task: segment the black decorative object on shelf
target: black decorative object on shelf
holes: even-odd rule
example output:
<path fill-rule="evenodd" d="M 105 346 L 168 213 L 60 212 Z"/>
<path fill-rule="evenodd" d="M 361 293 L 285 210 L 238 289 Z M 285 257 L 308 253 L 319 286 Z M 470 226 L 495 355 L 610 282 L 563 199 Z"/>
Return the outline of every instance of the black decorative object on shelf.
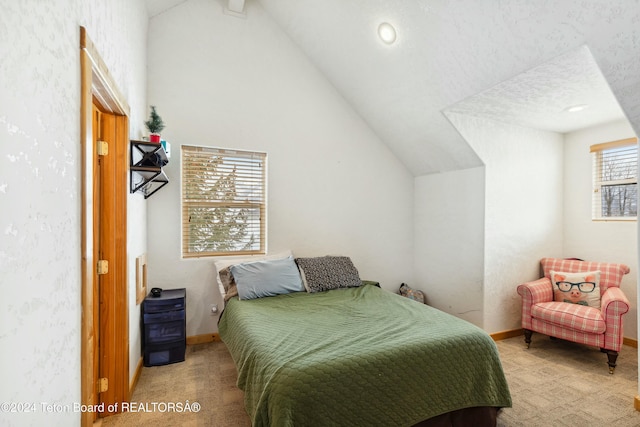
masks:
<path fill-rule="evenodd" d="M 145 200 L 169 182 L 168 178 L 162 168 L 168 163 L 168 158 L 163 146 L 161 144 L 144 141 L 131 140 L 130 143 L 130 192 L 133 193 L 140 191 L 144 194 Z"/>

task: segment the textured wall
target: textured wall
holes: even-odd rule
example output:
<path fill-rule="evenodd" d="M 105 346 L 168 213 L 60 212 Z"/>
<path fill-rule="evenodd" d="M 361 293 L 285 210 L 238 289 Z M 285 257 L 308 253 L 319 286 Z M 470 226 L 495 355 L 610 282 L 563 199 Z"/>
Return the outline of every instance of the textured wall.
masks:
<path fill-rule="evenodd" d="M 0 402 L 35 402 L 35 413 L 24 414 L 0 413 L 0 425 L 79 425 L 80 416 L 75 412 L 51 413 L 42 408 L 41 402 L 64 405 L 80 402 L 80 187 L 80 102 L 79 25 L 85 25 L 132 107 L 133 129 L 138 128 L 145 96 L 144 51 L 146 40 L 146 11 L 142 1 L 98 1 L 64 0 L 53 2 L 0 0 L 0 143 L 0 288 L 3 294 L 0 300 L 0 346 L 2 353 L 0 368 Z"/>
<path fill-rule="evenodd" d="M 427 296 L 428 304 L 469 321 L 482 328 L 485 308 L 483 302 L 484 284 L 485 201 L 485 167 L 478 167 L 464 170 L 427 175 L 415 178 L 414 220 L 414 259 L 415 281 L 412 285 L 424 291 Z"/>
<path fill-rule="evenodd" d="M 72 414 L 62 414 L 53 418 L 41 411 L 40 402 L 78 402 L 80 394 L 80 285 L 80 255 L 79 108 L 78 27 L 70 18 L 79 15 L 76 1 L 59 2 L 55 5 L 34 1 L 17 2 L 3 1 L 0 23 L 0 134 L 2 150 L 0 157 L 0 280 L 3 295 L 0 299 L 0 346 L 2 350 L 0 402 L 36 402 L 36 414 L 0 413 L 3 425 L 26 425 L 24 421 L 72 425 L 79 416 Z"/>
<path fill-rule="evenodd" d="M 562 165 L 562 135 L 552 132 L 542 131 L 456 114 L 447 114 L 448 117 L 478 154 L 485 164 L 484 215 L 484 299 L 483 328 L 491 333 L 519 328 L 521 301 L 515 290 L 519 283 L 540 277 L 538 260 L 545 256 L 561 256 L 563 244 L 562 216 L 563 212 L 562 197 L 563 174 Z M 470 287 L 474 284 L 455 284 L 459 287 Z"/>
<path fill-rule="evenodd" d="M 290 248 L 299 256 L 342 254 L 351 256 L 362 277 L 380 281 L 385 287 L 397 289 L 401 281 L 412 282 L 412 176 L 291 41 L 256 3 L 247 2 L 247 19 L 240 19 L 223 14 L 221 4 L 204 0 L 191 0 L 151 19 L 149 30 L 149 101 L 158 106 L 167 125 L 164 134 L 172 144 L 173 156 L 166 170 L 172 182 L 149 200 L 149 277 L 155 286 L 188 288 L 187 335 L 202 334 L 216 330 L 216 318 L 208 314 L 208 304 L 220 302 L 212 259 L 181 260 L 180 225 L 180 144 L 206 145 L 264 151 L 268 152 L 268 243 L 270 252 Z"/>

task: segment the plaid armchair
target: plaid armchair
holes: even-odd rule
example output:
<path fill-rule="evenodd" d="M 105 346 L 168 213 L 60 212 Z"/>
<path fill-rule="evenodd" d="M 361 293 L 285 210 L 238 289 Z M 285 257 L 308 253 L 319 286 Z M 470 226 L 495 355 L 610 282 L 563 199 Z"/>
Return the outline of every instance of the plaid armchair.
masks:
<path fill-rule="evenodd" d="M 623 342 L 623 315 L 629 311 L 629 302 L 620 287 L 623 276 L 630 272 L 629 267 L 623 264 L 588 262 L 572 259 L 542 258 L 541 263 L 544 277 L 535 281 L 524 283 L 518 286 L 517 291 L 522 298 L 522 326 L 524 330 L 527 347 L 531 345 L 532 331 L 574 342 L 599 347 L 608 357 L 609 372 L 613 375 L 617 358 Z M 590 282 L 576 283 L 558 281 L 553 284 L 551 276 L 551 271 L 567 273 L 583 273 L 599 271 L 600 307 L 596 307 L 559 301 L 554 301 L 554 289 L 559 290 L 564 286 L 563 292 L 571 292 L 587 283 L 586 292 L 594 284 Z"/>

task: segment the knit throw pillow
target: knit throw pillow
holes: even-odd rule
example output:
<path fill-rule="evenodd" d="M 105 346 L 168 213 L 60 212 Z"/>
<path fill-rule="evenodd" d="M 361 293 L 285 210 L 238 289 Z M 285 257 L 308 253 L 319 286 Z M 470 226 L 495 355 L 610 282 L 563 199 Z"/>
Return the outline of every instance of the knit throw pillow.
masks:
<path fill-rule="evenodd" d="M 356 287 L 361 286 L 362 282 L 357 271 L 350 258 L 345 256 L 323 256 L 325 257 L 305 258 L 298 258 L 295 260 L 299 268 L 305 288 L 311 293 L 324 291 L 341 288 Z"/>

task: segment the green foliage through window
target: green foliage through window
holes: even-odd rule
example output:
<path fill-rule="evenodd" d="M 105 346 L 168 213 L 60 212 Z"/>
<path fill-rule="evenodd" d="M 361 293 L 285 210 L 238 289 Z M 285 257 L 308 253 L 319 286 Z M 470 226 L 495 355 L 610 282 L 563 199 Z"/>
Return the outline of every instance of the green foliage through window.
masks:
<path fill-rule="evenodd" d="M 264 253 L 265 243 L 265 187 L 266 153 L 261 153 L 200 147 L 182 146 L 183 256 L 229 255 L 238 254 Z"/>

